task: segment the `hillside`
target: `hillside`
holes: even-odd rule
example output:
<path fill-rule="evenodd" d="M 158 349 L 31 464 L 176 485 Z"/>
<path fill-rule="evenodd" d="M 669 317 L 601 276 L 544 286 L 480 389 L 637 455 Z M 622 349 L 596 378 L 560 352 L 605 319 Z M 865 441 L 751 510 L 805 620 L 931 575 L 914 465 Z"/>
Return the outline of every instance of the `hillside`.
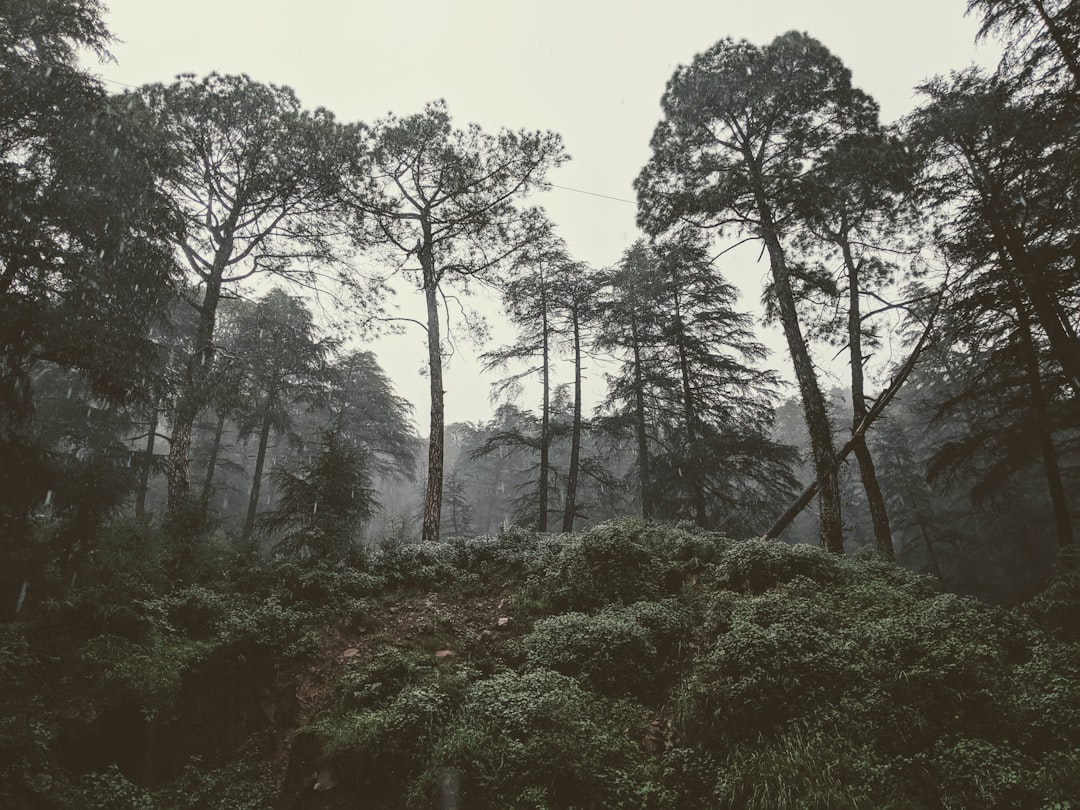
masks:
<path fill-rule="evenodd" d="M 729 539 L 694 529 L 626 520 L 567 537 L 518 530 L 431 547 L 392 546 L 351 566 L 280 564 L 154 594 L 146 569 L 103 562 L 100 577 L 59 595 L 26 620 L 0 626 L 2 693 L 0 806 L 51 808 L 348 808 L 1059 807 L 1080 806 L 1080 604 L 1075 573 L 1027 604 L 1007 610 L 940 591 L 933 582 L 880 562 L 837 557 L 811 547 Z"/>

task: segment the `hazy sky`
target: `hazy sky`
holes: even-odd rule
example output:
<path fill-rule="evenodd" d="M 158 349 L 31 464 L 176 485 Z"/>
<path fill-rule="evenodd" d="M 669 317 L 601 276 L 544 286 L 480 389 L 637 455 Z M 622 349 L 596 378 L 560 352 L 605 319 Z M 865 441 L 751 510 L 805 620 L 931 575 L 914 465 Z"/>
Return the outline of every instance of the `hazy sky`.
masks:
<path fill-rule="evenodd" d="M 443 97 L 456 123 L 476 122 L 486 129 L 548 129 L 561 133 L 572 160 L 548 178 L 558 187 L 530 202 L 543 203 L 575 257 L 600 267 L 614 263 L 637 236 L 634 205 L 581 192 L 633 201 L 632 182 L 649 155 L 648 141 L 660 115 L 659 99 L 672 70 L 723 37 L 745 38 L 762 45 L 786 30 L 802 29 L 821 41 L 851 68 L 855 83 L 878 100 L 884 121 L 896 120 L 916 103 L 915 86 L 925 78 L 976 62 L 993 64 L 995 44 L 974 45 L 975 20 L 963 16 L 964 0 L 735 0 L 645 2 L 641 0 L 552 0 L 526 3 L 509 0 L 416 0 L 406 3 L 375 0 L 183 0 L 106 0 L 108 25 L 120 41 L 112 50 L 118 62 L 93 68 L 106 80 L 128 85 L 169 80 L 179 73 L 246 73 L 256 80 L 292 86 L 306 107 L 325 106 L 343 121 L 372 121 L 392 111 L 403 116 L 420 110 L 427 101 Z M 378 342 L 376 349 L 402 394 L 416 403 L 418 428 L 426 433 L 426 381 L 417 374 L 424 357 L 422 332 Z M 487 383 L 477 377 L 474 347 L 461 345 L 447 373 L 447 421 L 485 418 Z M 744 291 L 748 308 L 757 300 L 765 267 L 741 254 L 720 267 Z M 419 294 L 398 296 L 403 314 L 418 315 L 422 310 Z M 788 359 L 778 352 L 769 364 L 786 371 Z"/>

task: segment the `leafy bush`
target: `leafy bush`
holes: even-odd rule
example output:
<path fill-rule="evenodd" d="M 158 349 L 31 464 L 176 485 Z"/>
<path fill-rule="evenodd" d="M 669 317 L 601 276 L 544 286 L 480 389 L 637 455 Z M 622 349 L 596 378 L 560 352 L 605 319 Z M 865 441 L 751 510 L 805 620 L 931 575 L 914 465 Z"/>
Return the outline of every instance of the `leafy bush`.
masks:
<path fill-rule="evenodd" d="M 183 639 L 167 640 L 157 635 L 147 644 L 136 644 L 120 637 L 101 636 L 89 641 L 82 650 L 81 659 L 83 670 L 92 682 L 100 705 L 114 705 L 131 704 L 138 707 L 146 717 L 151 717 L 173 708 L 180 695 L 184 674 L 202 659 L 211 647 L 209 643 Z"/>
<path fill-rule="evenodd" d="M 608 696 L 632 695 L 645 699 L 656 698 L 657 689 L 676 664 L 674 653 L 678 638 L 688 627 L 688 618 L 676 603 L 639 602 L 629 607 L 611 607 L 596 614 L 568 613 L 539 620 L 524 641 L 529 667 L 548 669 L 578 678 L 584 685 Z"/>
<path fill-rule="evenodd" d="M 383 578 L 391 588 L 429 590 L 446 586 L 454 582 L 457 572 L 451 561 L 452 553 L 449 546 L 405 543 L 394 540 L 384 542 L 377 553 L 372 556 L 371 572 Z"/>
<path fill-rule="evenodd" d="M 466 667 L 437 663 L 431 658 L 409 653 L 390 647 L 379 652 L 369 664 L 349 667 L 338 681 L 333 706 L 305 728 L 304 735 L 315 742 L 320 760 L 353 786 L 381 794 L 401 788 L 421 770 L 434 744 L 454 709 L 463 700 L 465 685 L 474 673 Z"/>
<path fill-rule="evenodd" d="M 709 753 L 722 768 L 713 803 L 732 807 L 839 806 L 956 807 L 1034 806 L 1076 793 L 1062 766 L 1073 754 L 1048 769 L 1043 765 L 1046 752 L 1076 752 L 1080 746 L 1076 725 L 1080 703 L 1080 670 L 1066 648 L 1037 641 L 1039 633 L 1026 618 L 955 595 L 932 595 L 920 580 L 881 566 L 775 546 L 769 549 L 736 544 L 732 559 L 719 562 L 726 583 L 750 591 L 745 595 L 719 593 L 712 601 L 704 626 L 714 640 L 676 691 L 678 727 L 685 741 Z"/>
<path fill-rule="evenodd" d="M 530 571 L 529 586 L 535 592 L 543 595 L 548 611 L 554 613 L 568 610 L 591 611 L 612 603 L 625 604 L 644 599 L 654 599 L 660 596 L 663 579 L 663 567 L 644 536 L 647 524 L 640 521 L 621 521 L 602 524 L 583 534 L 559 541 L 558 552 L 551 560 L 543 560 Z"/>
<path fill-rule="evenodd" d="M 448 542 L 449 561 L 461 572 L 486 585 L 492 585 L 521 578 L 537 561 L 538 548 L 548 539 L 535 531 L 519 527 L 510 527 L 501 531 L 495 536 L 483 536 L 470 539 L 455 537 Z"/>
<path fill-rule="evenodd" d="M 823 585 L 839 586 L 851 581 L 855 573 L 847 560 L 817 547 L 802 545 L 787 545 L 774 541 L 755 539 L 733 544 L 716 564 L 714 574 L 717 584 L 736 592 L 759 594 L 798 577 L 803 577 Z"/>
<path fill-rule="evenodd" d="M 588 692 L 573 678 L 540 668 L 522 675 L 507 672 L 473 684 L 468 691 L 464 707 L 436 748 L 431 763 L 408 798 L 410 807 L 429 808 L 437 802 L 440 783 L 447 773 L 460 775 L 461 806 L 561 808 L 568 807 L 660 807 L 670 801 L 670 794 L 650 774 L 645 756 L 626 732 L 634 723 L 635 711 L 626 704 L 611 703 Z"/>

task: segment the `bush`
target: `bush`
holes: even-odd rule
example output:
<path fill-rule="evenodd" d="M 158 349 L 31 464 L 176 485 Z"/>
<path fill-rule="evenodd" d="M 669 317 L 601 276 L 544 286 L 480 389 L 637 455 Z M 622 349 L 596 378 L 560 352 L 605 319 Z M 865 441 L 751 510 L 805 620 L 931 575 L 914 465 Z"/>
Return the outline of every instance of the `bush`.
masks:
<path fill-rule="evenodd" d="M 542 567 L 533 564 L 529 579 L 529 587 L 535 594 L 541 594 L 549 612 L 576 611 L 592 611 L 613 603 L 626 604 L 645 599 L 654 599 L 662 594 L 664 568 L 646 536 L 653 528 L 642 521 L 623 520 L 604 523 L 584 533 L 559 542 L 558 552 L 551 561 L 543 560 Z"/>
<path fill-rule="evenodd" d="M 487 586 L 498 585 L 509 580 L 520 579 L 536 561 L 539 546 L 549 538 L 534 531 L 519 527 L 510 527 L 501 531 L 495 536 L 484 536 L 471 539 L 453 538 L 448 542 L 449 560 L 460 571 Z"/>
<path fill-rule="evenodd" d="M 535 670 L 524 674 L 506 673 L 475 683 L 469 688 L 464 708 L 435 750 L 434 757 L 409 797 L 409 807 L 426 808 L 437 804 L 440 783 L 448 773 L 460 775 L 461 806 L 562 808 L 569 807 L 660 807 L 670 801 L 670 795 L 649 773 L 643 753 L 626 733 L 635 723 L 635 710 L 623 704 L 612 703 L 587 692 L 572 678 L 547 670 Z"/>
<path fill-rule="evenodd" d="M 440 588 L 453 583 L 458 573 L 451 561 L 452 549 L 445 545 L 419 544 L 406 543 L 388 539 L 372 557 L 371 572 L 383 578 L 389 587 L 400 589 L 430 590 Z"/>
<path fill-rule="evenodd" d="M 825 586 L 840 586 L 851 581 L 855 574 L 848 560 L 817 547 L 805 545 L 788 545 L 770 540 L 753 539 L 732 544 L 715 566 L 714 575 L 718 585 L 742 593 L 760 594 L 800 576 Z"/>
<path fill-rule="evenodd" d="M 675 603 L 640 602 L 628 607 L 612 607 L 593 615 L 569 613 L 539 620 L 525 640 L 528 665 L 533 668 L 548 669 L 577 678 L 586 686 L 608 696 L 634 696 L 644 699 L 657 698 L 657 691 L 676 664 L 674 653 L 678 638 L 688 627 L 688 618 Z"/>
<path fill-rule="evenodd" d="M 321 762 L 330 766 L 336 775 L 354 787 L 382 795 L 401 788 L 421 771 L 437 738 L 464 696 L 465 685 L 475 674 L 466 667 L 438 663 L 431 658 L 389 647 L 379 652 L 369 664 L 349 667 L 337 682 L 333 706 L 305 728 L 304 735 L 315 742 Z"/>

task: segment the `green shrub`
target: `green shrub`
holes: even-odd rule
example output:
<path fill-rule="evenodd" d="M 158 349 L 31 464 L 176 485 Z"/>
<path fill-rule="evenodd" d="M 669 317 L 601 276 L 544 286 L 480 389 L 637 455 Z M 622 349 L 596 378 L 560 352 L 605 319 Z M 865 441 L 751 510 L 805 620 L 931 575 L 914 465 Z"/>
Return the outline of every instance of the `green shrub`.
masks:
<path fill-rule="evenodd" d="M 583 684 L 608 696 L 634 696 L 644 699 L 657 698 L 657 689 L 676 666 L 676 650 L 681 636 L 688 629 L 689 619 L 676 603 L 640 602 L 628 607 L 611 607 L 596 614 L 568 613 L 539 620 L 525 640 L 528 665 L 533 668 L 548 669 L 580 679 Z"/>
<path fill-rule="evenodd" d="M 427 808 L 437 803 L 440 782 L 446 773 L 459 773 L 462 807 L 538 807 L 553 808 L 661 807 L 671 798 L 652 776 L 641 751 L 626 732 L 635 724 L 635 711 L 626 705 L 609 702 L 586 691 L 574 679 L 548 670 L 535 670 L 525 674 L 505 673 L 473 684 L 468 690 L 465 706 L 435 750 L 431 763 L 408 798 L 410 807 Z"/>
<path fill-rule="evenodd" d="M 114 765 L 104 772 L 87 774 L 82 780 L 76 795 L 72 797 L 73 804 L 69 805 L 92 810 L 157 810 L 158 805 L 147 791 L 129 782 Z"/>
<path fill-rule="evenodd" d="M 252 741 L 241 746 L 229 761 L 217 766 L 210 766 L 197 756 L 190 760 L 178 777 L 155 791 L 154 796 L 161 808 L 171 810 L 202 810 L 206 808 L 225 810 L 264 810 L 277 804 L 277 782 L 270 751 Z"/>
<path fill-rule="evenodd" d="M 100 636 L 87 642 L 81 652 L 80 662 L 83 675 L 93 685 L 89 693 L 103 706 L 131 704 L 139 708 L 147 718 L 172 710 L 180 696 L 185 673 L 204 659 L 213 645 L 209 643 L 184 639 L 167 639 L 157 635 L 147 644 L 138 644 L 119 637 Z"/>
<path fill-rule="evenodd" d="M 539 546 L 548 538 L 538 532 L 520 527 L 510 527 L 500 531 L 496 536 L 483 536 L 471 539 L 454 537 L 448 542 L 449 561 L 461 572 L 488 586 L 522 578 L 536 561 Z"/>
<path fill-rule="evenodd" d="M 714 570 L 717 583 L 726 588 L 742 593 L 760 594 L 800 576 L 823 585 L 834 586 L 844 585 L 855 578 L 850 561 L 817 547 L 805 545 L 789 545 L 770 540 L 753 539 L 732 544 L 717 563 Z"/>
<path fill-rule="evenodd" d="M 535 565 L 530 573 L 530 588 L 543 596 L 549 612 L 576 611 L 592 611 L 613 603 L 625 604 L 644 599 L 655 599 L 662 594 L 664 567 L 648 541 L 647 534 L 655 529 L 641 521 L 624 520 L 604 523 L 584 533 L 561 541 L 557 556 L 549 561 L 544 560 L 542 569 Z"/>
<path fill-rule="evenodd" d="M 316 739 L 323 758 L 340 778 L 355 787 L 371 790 L 380 795 L 401 788 L 409 778 L 419 772 L 426 757 L 450 715 L 452 706 L 448 695 L 431 685 L 407 686 L 379 707 L 341 714 L 325 714 L 308 726 L 305 732 Z"/>
<path fill-rule="evenodd" d="M 539 620 L 525 640 L 528 666 L 535 669 L 548 669 L 577 678 L 587 687 L 609 696 L 635 695 L 644 697 L 652 692 L 658 679 L 657 650 L 650 640 L 648 631 L 625 609 L 613 608 L 596 614 L 568 613 Z"/>
<path fill-rule="evenodd" d="M 476 674 L 466 667 L 438 662 L 431 657 L 389 647 L 380 651 L 370 663 L 348 667 L 337 682 L 333 705 L 304 729 L 305 736 L 314 740 L 321 762 L 329 765 L 340 778 L 356 787 L 382 794 L 402 789 L 408 780 L 420 773 L 436 740 L 456 707 L 463 701 L 466 684 Z"/>
<path fill-rule="evenodd" d="M 372 556 L 371 572 L 384 579 L 389 587 L 400 589 L 430 590 L 440 588 L 453 583 L 458 573 L 452 562 L 452 549 L 445 545 L 421 544 L 406 543 L 389 539 L 383 543 L 378 552 Z"/>

